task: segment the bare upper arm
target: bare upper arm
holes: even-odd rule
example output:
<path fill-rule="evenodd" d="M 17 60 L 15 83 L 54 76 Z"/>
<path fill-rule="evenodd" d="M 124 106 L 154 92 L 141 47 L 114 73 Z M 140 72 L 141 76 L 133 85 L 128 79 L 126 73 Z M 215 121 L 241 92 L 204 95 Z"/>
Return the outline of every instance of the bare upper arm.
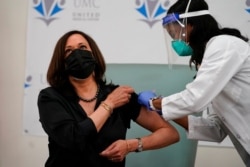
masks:
<path fill-rule="evenodd" d="M 173 128 L 173 127 L 170 123 L 166 121 L 155 111 L 148 111 L 145 107 L 141 107 L 141 110 L 139 115 L 137 119 L 136 120 L 137 123 L 143 127 L 149 130 L 150 131 L 154 131 L 160 128 Z"/>

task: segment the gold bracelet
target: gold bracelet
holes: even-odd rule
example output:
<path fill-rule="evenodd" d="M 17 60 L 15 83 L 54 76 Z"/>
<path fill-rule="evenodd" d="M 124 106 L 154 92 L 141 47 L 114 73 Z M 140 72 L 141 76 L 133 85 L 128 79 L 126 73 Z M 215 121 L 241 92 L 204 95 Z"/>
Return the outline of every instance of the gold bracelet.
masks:
<path fill-rule="evenodd" d="M 111 107 L 107 104 L 104 102 L 102 102 L 101 105 L 105 110 L 109 112 L 110 116 L 111 115 L 113 111 L 112 107 Z"/>

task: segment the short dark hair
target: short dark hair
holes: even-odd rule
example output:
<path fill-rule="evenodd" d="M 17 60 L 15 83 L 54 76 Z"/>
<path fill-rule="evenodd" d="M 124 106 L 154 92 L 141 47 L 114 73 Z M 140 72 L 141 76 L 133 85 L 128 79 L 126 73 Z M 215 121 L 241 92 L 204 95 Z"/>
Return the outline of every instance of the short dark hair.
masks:
<path fill-rule="evenodd" d="M 97 61 L 95 69 L 95 78 L 96 82 L 100 83 L 104 83 L 106 82 L 105 77 L 106 66 L 104 58 L 98 46 L 91 36 L 81 31 L 76 30 L 72 30 L 64 34 L 57 42 L 55 46 L 53 54 L 48 68 L 47 75 L 47 80 L 49 84 L 53 87 L 58 88 L 63 88 L 64 86 L 69 84 L 68 74 L 65 71 L 65 49 L 66 43 L 69 37 L 74 34 L 79 34 L 83 36 L 87 41 L 89 44 L 92 51 L 92 53 L 96 61 Z"/>

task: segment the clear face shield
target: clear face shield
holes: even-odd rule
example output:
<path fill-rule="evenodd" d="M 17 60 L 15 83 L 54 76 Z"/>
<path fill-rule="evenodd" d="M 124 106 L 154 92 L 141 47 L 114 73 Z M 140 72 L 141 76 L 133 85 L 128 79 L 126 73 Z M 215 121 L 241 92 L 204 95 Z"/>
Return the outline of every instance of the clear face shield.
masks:
<path fill-rule="evenodd" d="M 201 10 L 203 11 L 191 12 L 187 12 L 183 14 L 181 14 L 173 13 L 169 14 L 163 18 L 163 22 L 162 24 L 164 29 L 164 33 L 167 50 L 168 58 L 168 63 L 171 64 L 175 62 L 178 58 L 179 57 L 191 56 L 193 52 L 192 48 L 189 46 L 187 38 L 187 18 L 189 17 L 193 17 L 208 14 L 210 13 L 206 10 Z"/>
<path fill-rule="evenodd" d="M 187 32 L 185 21 L 186 23 L 185 19 L 180 20 L 179 15 L 174 13 L 170 14 L 167 15 L 167 16 L 163 18 L 163 24 L 165 40 L 167 48 L 168 60 L 169 64 L 171 64 L 177 60 L 178 56 L 188 56 L 192 54 L 192 48 L 188 45 L 187 40 Z"/>

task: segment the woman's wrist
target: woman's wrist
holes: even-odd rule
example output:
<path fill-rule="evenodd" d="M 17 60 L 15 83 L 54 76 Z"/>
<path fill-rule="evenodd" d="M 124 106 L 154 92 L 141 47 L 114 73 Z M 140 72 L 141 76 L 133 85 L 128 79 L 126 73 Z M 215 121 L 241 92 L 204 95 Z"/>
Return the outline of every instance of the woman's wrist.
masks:
<path fill-rule="evenodd" d="M 103 101 L 101 104 L 101 105 L 105 110 L 109 112 L 110 116 L 113 112 L 113 108 L 112 105 L 108 104 L 108 103 Z"/>
<path fill-rule="evenodd" d="M 162 98 L 158 98 L 152 101 L 152 105 L 153 105 L 155 109 L 160 110 L 162 110 L 162 108 L 161 104 Z"/>
<path fill-rule="evenodd" d="M 141 138 L 134 138 L 136 139 L 132 139 L 126 140 L 128 151 L 129 152 L 139 152 L 143 151 L 143 143 Z"/>
<path fill-rule="evenodd" d="M 130 149 L 131 151 L 131 147 L 128 141 L 129 140 L 125 140 L 127 149 L 127 153 L 131 152 Z"/>

